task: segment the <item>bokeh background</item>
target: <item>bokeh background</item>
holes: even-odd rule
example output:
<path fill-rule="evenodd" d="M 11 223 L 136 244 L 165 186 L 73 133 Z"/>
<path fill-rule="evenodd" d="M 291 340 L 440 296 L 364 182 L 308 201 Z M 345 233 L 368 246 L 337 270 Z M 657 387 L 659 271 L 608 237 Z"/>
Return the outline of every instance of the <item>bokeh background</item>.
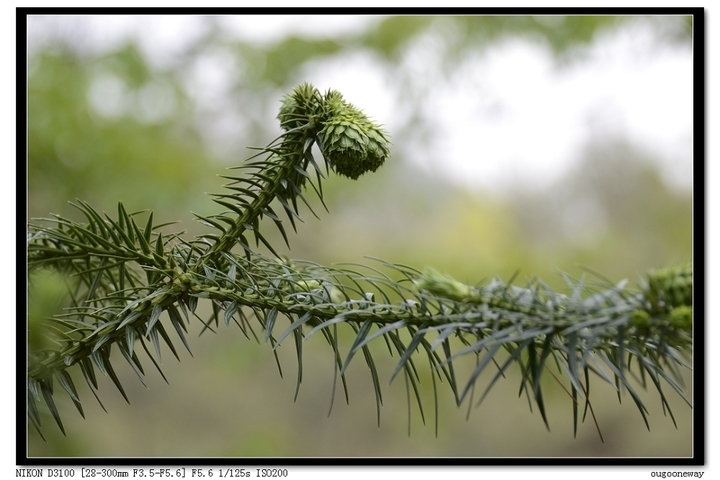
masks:
<path fill-rule="evenodd" d="M 265 145 L 281 132 L 275 118 L 281 97 L 302 81 L 337 90 L 389 130 L 393 144 L 392 158 L 377 172 L 354 181 L 331 176 L 324 186 L 328 214 L 316 200 L 319 221 L 307 211 L 289 250 L 274 236 L 274 246 L 290 257 L 328 264 L 339 262 L 373 263 L 366 255 L 417 267 L 432 266 L 470 284 L 497 276 L 506 280 L 519 270 L 517 284 L 537 276 L 555 289 L 567 288 L 558 270 L 579 278 L 588 267 L 615 281 L 637 278 L 648 270 L 692 260 L 692 26 L 691 17 L 477 16 L 171 16 L 28 16 L 28 219 L 55 213 L 81 219 L 68 202 L 79 198 L 111 214 L 121 200 L 129 211 L 153 209 L 157 221 L 173 221 L 189 238 L 205 230 L 190 213 L 214 214 L 215 206 L 204 192 L 219 192 L 223 181 L 217 175 L 250 155 L 246 147 Z M 115 367 L 131 401 L 128 406 L 107 378 L 99 390 L 108 413 L 103 412 L 79 376 L 75 378 L 88 417 L 83 421 L 64 394 L 58 395 L 68 436 L 63 437 L 48 414 L 43 423 L 47 444 L 31 429 L 27 447 L 29 456 L 161 457 L 413 457 L 679 457 L 692 455 L 692 411 L 669 387 L 666 392 L 678 426 L 665 414 L 656 392 L 643 395 L 649 410 L 650 432 L 629 396 L 619 403 L 615 391 L 595 379 L 592 400 L 604 444 L 589 415 L 573 439 L 571 401 L 549 375 L 545 380 L 550 431 L 518 392 L 519 376 L 515 372 L 497 384 L 479 408 L 456 407 L 448 385 L 438 385 L 439 430 L 435 436 L 432 381 L 426 368 L 422 390 L 426 427 L 414 403 L 409 421 L 406 393 L 401 377 L 386 385 L 396 361 L 377 349 L 384 401 L 378 426 L 371 378 L 361 359 L 348 370 L 350 405 L 338 394 L 329 417 L 333 367 L 329 347 L 317 336 L 304 347 L 303 384 L 294 403 L 296 364 L 293 346 L 278 349 L 282 378 L 269 346 L 248 339 L 235 327 L 191 339 L 192 357 L 182 350 L 180 363 L 165 349 L 162 366 L 170 385 L 150 370 L 143 385 L 121 358 Z"/>

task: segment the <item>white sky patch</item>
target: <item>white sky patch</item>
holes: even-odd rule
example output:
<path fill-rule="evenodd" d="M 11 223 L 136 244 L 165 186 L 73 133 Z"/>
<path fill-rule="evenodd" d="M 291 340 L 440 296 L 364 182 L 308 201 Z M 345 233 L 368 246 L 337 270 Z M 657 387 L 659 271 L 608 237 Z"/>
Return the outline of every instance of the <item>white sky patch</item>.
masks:
<path fill-rule="evenodd" d="M 588 63 L 576 67 L 578 77 L 584 69 L 585 83 L 595 82 L 599 90 L 612 98 L 625 114 L 626 128 L 631 134 L 649 145 L 655 143 L 659 154 L 679 138 L 691 133 L 692 123 L 692 60 L 689 50 L 670 45 L 658 49 L 648 25 L 636 24 L 634 28 L 622 30 L 613 36 L 603 36 L 590 51 L 591 56 Z"/>
<path fill-rule="evenodd" d="M 578 100 L 572 90 L 566 89 L 554 71 L 552 53 L 541 45 L 521 40 L 512 40 L 492 47 L 479 58 L 471 58 L 454 75 L 450 88 L 438 89 L 433 110 L 440 118 L 435 123 L 444 129 L 436 148 L 451 177 L 468 185 L 489 188 L 503 188 L 507 181 L 543 186 L 561 175 L 570 162 L 570 155 L 577 146 L 577 139 L 581 132 L 578 122 L 572 120 L 577 114 Z"/>
<path fill-rule="evenodd" d="M 310 38 L 332 38 L 337 36 L 363 32 L 371 24 L 379 21 L 384 17 L 375 15 L 231 15 L 218 17 L 219 22 L 231 37 L 245 41 L 263 44 L 270 44 L 281 41 L 288 36 L 295 35 Z"/>
<path fill-rule="evenodd" d="M 28 44 L 30 53 L 53 41 L 57 35 L 73 39 L 83 52 L 94 55 L 101 55 L 118 49 L 130 40 L 136 40 L 143 52 L 152 63 L 161 68 L 171 63 L 203 34 L 209 26 L 204 20 L 205 16 L 177 15 L 65 15 L 61 16 L 28 16 Z"/>
<path fill-rule="evenodd" d="M 591 141 L 604 138 L 625 138 L 658 157 L 670 184 L 687 188 L 692 181 L 692 59 L 689 51 L 677 47 L 659 46 L 650 29 L 640 23 L 598 38 L 584 55 L 565 65 L 558 65 L 552 52 L 544 44 L 522 39 L 509 39 L 490 46 L 487 51 L 474 53 L 452 74 L 450 84 L 433 90 L 425 110 L 433 116 L 427 119 L 441 132 L 430 146 L 431 151 L 418 154 L 419 163 L 426 164 L 429 156 L 440 168 L 432 168 L 465 185 L 503 191 L 509 183 L 532 187 L 545 187 L 566 172 L 578 159 L 582 148 Z"/>
<path fill-rule="evenodd" d="M 176 57 L 183 53 L 203 35 L 209 27 L 204 21 L 204 16 L 190 16 L 137 15 L 121 17 L 107 16 L 94 17 L 91 24 L 96 31 L 94 37 L 100 38 L 109 36 L 105 31 L 108 25 L 112 25 L 116 22 L 125 22 L 128 26 L 127 36 L 137 40 L 141 49 L 147 58 L 155 65 L 162 68 L 173 63 Z M 120 27 L 119 42 L 127 40 Z M 114 27 L 109 30 L 114 32 Z"/>

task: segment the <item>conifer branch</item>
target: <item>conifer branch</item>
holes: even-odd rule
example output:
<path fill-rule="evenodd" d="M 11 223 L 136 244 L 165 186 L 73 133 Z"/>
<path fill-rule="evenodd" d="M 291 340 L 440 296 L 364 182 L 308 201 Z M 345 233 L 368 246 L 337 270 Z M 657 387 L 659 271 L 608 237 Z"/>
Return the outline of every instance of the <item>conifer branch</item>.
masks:
<path fill-rule="evenodd" d="M 60 217 L 29 226 L 27 247 L 30 280 L 51 271 L 61 277 L 66 289 L 68 308 L 50 318 L 29 318 L 30 342 L 28 356 L 28 419 L 41 432 L 38 404 L 43 401 L 64 434 L 60 413 L 53 400 L 57 384 L 68 394 L 81 415 L 85 415 L 70 372 L 79 370 L 99 402 L 95 369 L 110 377 L 127 401 L 125 392 L 113 368 L 112 350 L 118 351 L 142 379 L 145 371 L 137 355 L 138 344 L 147 352 L 158 371 L 163 342 L 178 356 L 166 327 L 170 326 L 188 351 L 187 326 L 198 319 L 206 330 L 235 322 L 246 335 L 253 332 L 251 322 L 258 322 L 263 332 L 258 340 L 270 343 L 273 349 L 292 338 L 298 350 L 298 390 L 302 379 L 302 341 L 320 332 L 333 350 L 336 376 L 346 383 L 345 372 L 352 360 L 362 355 L 371 373 L 379 410 L 382 399 L 381 380 L 369 345 L 382 339 L 399 360 L 389 380 L 403 372 L 408 398 L 416 398 L 424 420 L 416 358 L 426 358 L 430 366 L 437 410 L 437 378 L 450 386 L 458 405 L 473 397 L 477 381 L 489 366 L 497 371 L 481 395 L 478 404 L 511 366 L 518 365 L 522 375 L 520 390 L 533 400 L 547 425 L 541 378 L 552 363 L 567 376 L 576 427 L 582 398 L 589 407 L 590 378 L 605 380 L 619 392 L 628 391 L 647 424 L 647 410 L 631 381 L 635 376 L 643 387 L 654 386 L 672 417 L 663 387 L 667 385 L 690 404 L 683 391 L 681 369 L 688 368 L 692 345 L 692 265 L 685 265 L 652 272 L 638 288 L 604 281 L 590 288 L 585 281 L 568 279 L 569 294 L 556 293 L 538 279 L 522 287 L 496 279 L 479 285 L 467 285 L 432 269 L 422 271 L 385 262 L 366 266 L 331 267 L 280 258 L 261 230 L 260 220 L 268 216 L 288 244 L 285 224 L 272 206 L 277 201 L 294 230 L 301 217 L 298 201 L 310 206 L 304 196 L 309 184 L 321 200 L 324 174 L 311 149 L 317 145 L 329 170 L 354 179 L 381 166 L 390 152 L 386 133 L 335 91 L 322 94 L 306 83 L 285 98 L 278 117 L 285 133 L 240 167 L 246 175 L 229 177 L 228 193 L 213 195 L 214 201 L 227 210 L 212 216 L 197 216 L 214 230 L 188 242 L 179 234 L 164 235 L 153 221 L 153 212 L 128 214 L 120 203 L 116 218 L 99 213 L 83 201 L 75 205 L 86 216 L 83 224 Z M 470 354 L 478 360 L 468 380 L 457 379 L 454 362 Z M 339 345 L 337 328 L 347 324 L 356 335 L 351 346 Z M 197 307 L 200 300 L 211 302 L 213 315 L 205 321 L 199 317 Z M 252 247 L 251 237 L 276 256 L 267 258 Z"/>

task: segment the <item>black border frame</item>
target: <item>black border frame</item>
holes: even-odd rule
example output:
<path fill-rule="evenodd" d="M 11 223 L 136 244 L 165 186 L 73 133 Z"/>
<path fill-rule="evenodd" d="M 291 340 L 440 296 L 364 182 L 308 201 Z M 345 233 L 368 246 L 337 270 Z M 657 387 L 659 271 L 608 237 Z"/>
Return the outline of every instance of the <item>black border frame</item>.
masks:
<path fill-rule="evenodd" d="M 273 466 L 291 467 L 314 466 L 525 466 L 642 466 L 655 467 L 702 466 L 706 464 L 706 375 L 705 258 L 706 151 L 705 10 L 700 7 L 674 8 L 431 8 L 259 8 L 106 8 L 18 7 L 16 11 L 17 179 L 17 285 L 27 285 L 26 226 L 24 220 L 27 216 L 27 17 L 31 15 L 127 14 L 148 15 L 237 14 L 341 14 L 412 15 L 627 15 L 693 15 L 693 184 L 693 227 L 694 339 L 693 366 L 693 457 L 585 458 L 527 458 L 517 457 L 487 458 L 417 457 L 406 458 L 328 457 L 306 458 L 256 457 L 248 458 L 168 458 L 154 457 L 120 458 L 75 457 L 63 458 L 27 457 L 26 371 L 27 348 L 25 330 L 27 308 L 21 313 L 21 306 L 27 307 L 27 293 L 23 287 L 17 290 L 16 342 L 17 346 L 16 381 L 16 465 L 26 467 L 47 467 L 52 466 L 81 467 L 122 466 L 126 468 L 160 466 L 166 467 Z"/>

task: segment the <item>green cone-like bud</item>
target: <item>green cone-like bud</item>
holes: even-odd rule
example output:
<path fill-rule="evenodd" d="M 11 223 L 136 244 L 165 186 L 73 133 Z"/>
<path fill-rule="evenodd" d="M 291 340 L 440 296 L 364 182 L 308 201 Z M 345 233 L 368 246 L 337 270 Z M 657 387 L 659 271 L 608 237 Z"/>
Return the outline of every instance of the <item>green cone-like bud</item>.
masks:
<path fill-rule="evenodd" d="M 631 314 L 630 319 L 631 324 L 637 327 L 642 328 L 648 328 L 651 323 L 651 319 L 650 315 L 647 311 L 643 310 L 636 310 Z"/>
<path fill-rule="evenodd" d="M 448 275 L 439 272 L 431 268 L 427 268 L 420 277 L 414 280 L 415 285 L 418 290 L 425 291 L 437 296 L 444 297 L 459 301 L 465 301 L 473 299 L 473 291 L 471 287 L 456 280 Z"/>
<path fill-rule="evenodd" d="M 690 329 L 692 325 L 692 263 L 653 271 L 648 274 L 647 281 L 643 288 L 647 304 L 647 310 L 638 310 L 631 315 L 631 323 L 640 328 L 646 328 L 651 325 L 653 317 L 667 318 L 672 326 L 679 329 Z"/>
<path fill-rule="evenodd" d="M 657 308 L 664 308 L 669 309 L 680 306 L 692 306 L 692 286 L 693 282 L 692 273 L 692 263 L 680 266 L 667 268 L 654 271 L 648 274 L 648 282 L 646 294 L 652 305 Z"/>
<path fill-rule="evenodd" d="M 669 318 L 671 324 L 677 328 L 689 330 L 692 326 L 692 307 L 683 305 L 679 307 L 674 308 L 670 313 Z"/>
<path fill-rule="evenodd" d="M 311 84 L 306 83 L 299 86 L 290 94 L 284 97 L 278 116 L 282 128 L 287 132 L 297 129 L 302 129 L 297 133 L 303 137 L 316 139 L 327 161 L 336 173 L 355 179 L 368 171 L 373 172 L 382 165 L 389 154 L 389 143 L 386 132 L 378 125 L 370 120 L 362 111 L 345 101 L 340 93 L 330 89 L 324 96 Z M 300 143 L 305 146 L 304 141 Z"/>
<path fill-rule="evenodd" d="M 386 132 L 378 125 L 373 122 L 361 111 L 345 101 L 339 92 L 330 90 L 325 96 L 325 102 L 326 114 L 324 126 L 319 135 L 321 145 L 323 153 L 334 170 L 339 174 L 355 179 L 368 171 L 373 172 L 382 165 L 389 154 L 389 142 L 386 137 Z"/>
<path fill-rule="evenodd" d="M 299 127 L 307 125 L 316 117 L 318 121 L 322 121 L 323 105 L 323 98 L 319 91 L 312 85 L 307 82 L 295 88 L 292 93 L 285 96 L 282 101 L 282 105 L 277 116 L 282 128 L 287 131 Z"/>

